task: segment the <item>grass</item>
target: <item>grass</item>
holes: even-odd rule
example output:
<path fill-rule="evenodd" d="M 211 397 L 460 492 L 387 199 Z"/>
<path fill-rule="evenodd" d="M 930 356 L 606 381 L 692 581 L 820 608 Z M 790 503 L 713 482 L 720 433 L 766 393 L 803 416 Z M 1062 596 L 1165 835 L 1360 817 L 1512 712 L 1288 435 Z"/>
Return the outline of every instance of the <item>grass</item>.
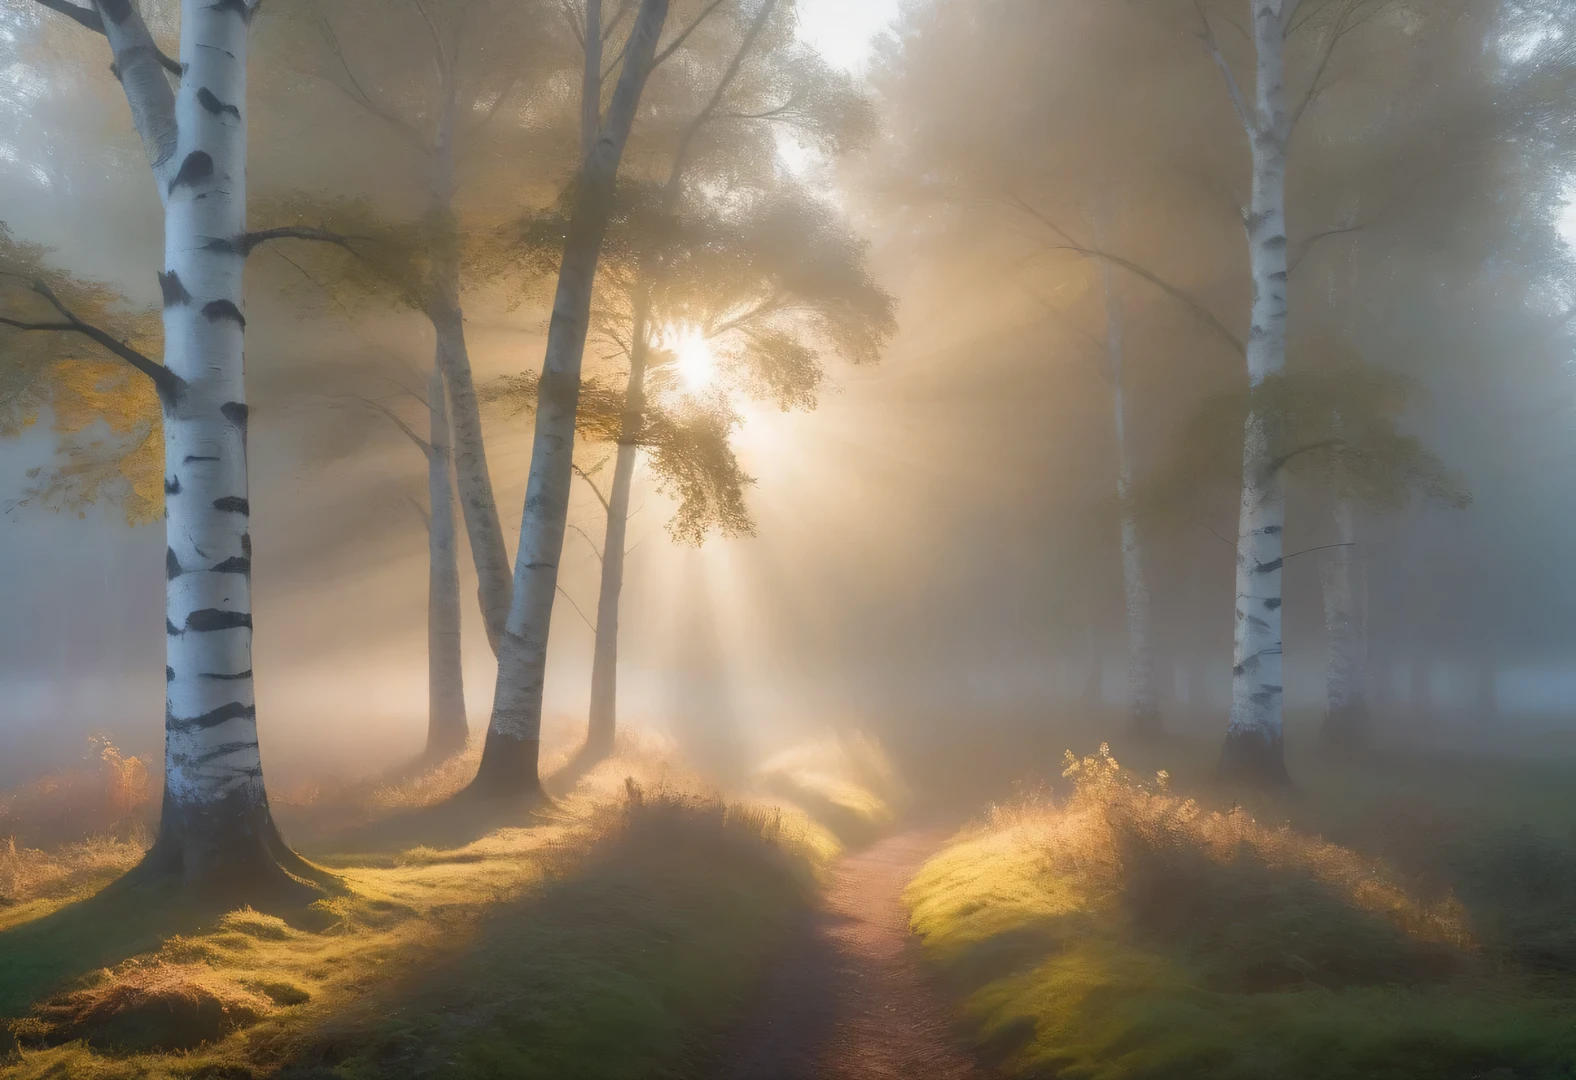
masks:
<path fill-rule="evenodd" d="M 1115 1080 L 1211 1078 L 1388 1078 L 1392 1080 L 1551 1080 L 1576 1074 L 1576 931 L 1562 902 L 1576 882 L 1576 847 L 1551 836 L 1515 831 L 1488 815 L 1464 835 L 1435 824 L 1478 812 L 1479 790 L 1435 782 L 1431 793 L 1397 780 L 1411 813 L 1363 830 L 1356 823 L 1372 801 L 1390 802 L 1368 775 L 1329 772 L 1281 805 L 1213 810 L 1172 792 L 1166 776 L 1144 784 L 1103 754 L 1069 763 L 1066 798 L 1032 797 L 993 811 L 986 821 L 962 834 L 923 868 L 907 890 L 912 926 L 957 995 L 983 1050 L 1014 1076 Z M 1306 826 L 1316 820 L 1335 826 L 1346 842 L 1322 838 Z M 1379 851 L 1405 851 L 1407 860 L 1382 857 Z"/>
<path fill-rule="evenodd" d="M 15 1047 L 0 1037 L 0 1074 L 8 1078 L 311 1077 L 683 1077 L 688 1053 L 729 1017 L 768 953 L 777 947 L 812 895 L 817 870 L 836 850 L 835 840 L 800 813 L 777 805 L 725 803 L 654 753 L 627 748 L 533 818 L 474 829 L 463 842 L 352 850 L 314 857 L 344 879 L 348 892 L 283 916 L 245 909 L 215 914 L 88 895 L 110 872 L 80 870 L 0 911 L 0 1016 L 10 1016 Z M 437 799 L 444 784 L 422 780 L 413 799 Z M 397 806 L 400 796 L 382 787 L 380 805 Z M 85 882 L 74 895 L 62 882 Z"/>

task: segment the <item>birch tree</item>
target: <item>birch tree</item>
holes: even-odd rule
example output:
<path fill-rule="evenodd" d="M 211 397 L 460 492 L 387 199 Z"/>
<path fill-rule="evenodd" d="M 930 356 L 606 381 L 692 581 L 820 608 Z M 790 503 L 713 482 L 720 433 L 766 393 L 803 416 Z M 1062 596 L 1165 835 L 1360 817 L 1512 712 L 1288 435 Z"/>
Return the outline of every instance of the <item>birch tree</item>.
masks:
<path fill-rule="evenodd" d="M 163 303 L 164 362 L 96 332 L 53 289 L 48 273 L 34 272 L 29 287 L 53 312 L 16 329 L 77 334 L 94 340 L 150 381 L 159 399 L 164 450 L 163 498 L 168 542 L 166 561 L 167 696 L 164 801 L 158 835 L 134 879 L 174 878 L 192 889 L 247 895 L 304 888 L 303 878 L 316 873 L 285 845 L 271 817 L 262 775 L 252 681 L 251 551 L 246 448 L 247 410 L 242 361 L 245 324 L 241 274 L 246 256 L 260 243 L 304 234 L 303 230 L 249 233 L 246 216 L 246 71 L 253 2 L 182 0 L 179 60 L 161 50 L 132 0 L 96 0 L 92 7 L 50 2 L 44 5 L 106 39 L 165 214 L 165 251 L 158 277 Z"/>
<path fill-rule="evenodd" d="M 539 791 L 538 758 L 548 635 L 567 520 L 578 397 L 597 264 L 613 203 L 615 181 L 667 15 L 668 0 L 642 0 L 625 44 L 616 87 L 580 168 L 558 278 L 538 396 L 530 471 L 515 563 L 512 598 L 498 653 L 499 665 L 492 712 L 480 767 L 472 788 L 481 793 L 534 795 Z M 585 26 L 585 40 L 601 39 L 600 6 L 591 5 Z M 587 49 L 587 82 L 589 86 L 593 50 Z"/>

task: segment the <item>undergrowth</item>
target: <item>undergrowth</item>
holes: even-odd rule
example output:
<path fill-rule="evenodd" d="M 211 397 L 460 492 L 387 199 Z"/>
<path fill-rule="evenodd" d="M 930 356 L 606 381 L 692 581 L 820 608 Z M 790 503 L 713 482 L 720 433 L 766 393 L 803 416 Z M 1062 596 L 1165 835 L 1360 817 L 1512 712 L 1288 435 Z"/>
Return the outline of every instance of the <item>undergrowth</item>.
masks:
<path fill-rule="evenodd" d="M 0 1074 L 8 1078 L 309 1077 L 683 1077 L 687 1048 L 730 1016 L 747 984 L 809 900 L 818 868 L 837 850 L 831 835 L 791 807 L 724 802 L 653 752 L 627 746 L 623 755 L 592 770 L 572 792 L 531 818 L 486 830 L 465 842 L 316 857 L 344 879 L 348 892 L 283 917 L 243 908 L 217 917 L 185 912 L 156 898 L 34 899 L 8 910 L 0 934 L 0 1018 Z M 428 781 L 375 796 L 387 802 L 434 799 L 444 784 Z"/>
<path fill-rule="evenodd" d="M 1474 924 L 1468 903 L 1437 882 L 1429 888 L 1385 862 L 1288 826 L 1267 825 L 1242 809 L 1212 811 L 1171 791 L 1165 773 L 1146 783 L 1122 769 L 1103 746 L 1097 757 L 1067 760 L 1071 792 L 1057 801 L 1044 794 L 995 809 L 982 825 L 961 835 L 922 869 L 906 892 L 914 930 L 959 997 L 984 1051 L 1016 1076 L 1115 1080 L 1211 1078 L 1391 1078 L 1395 1080 L 1547 1080 L 1576 1076 L 1576 995 L 1517 965 Z"/>

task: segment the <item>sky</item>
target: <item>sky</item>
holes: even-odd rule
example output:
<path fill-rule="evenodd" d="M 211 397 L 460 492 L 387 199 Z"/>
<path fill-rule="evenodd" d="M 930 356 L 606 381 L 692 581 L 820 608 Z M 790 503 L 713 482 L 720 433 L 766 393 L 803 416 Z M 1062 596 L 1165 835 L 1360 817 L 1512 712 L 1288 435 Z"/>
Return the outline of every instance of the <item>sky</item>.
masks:
<path fill-rule="evenodd" d="M 884 30 L 899 13 L 899 0 L 798 0 L 800 36 L 818 49 L 829 62 L 850 71 L 860 71 L 868 59 L 872 38 Z"/>

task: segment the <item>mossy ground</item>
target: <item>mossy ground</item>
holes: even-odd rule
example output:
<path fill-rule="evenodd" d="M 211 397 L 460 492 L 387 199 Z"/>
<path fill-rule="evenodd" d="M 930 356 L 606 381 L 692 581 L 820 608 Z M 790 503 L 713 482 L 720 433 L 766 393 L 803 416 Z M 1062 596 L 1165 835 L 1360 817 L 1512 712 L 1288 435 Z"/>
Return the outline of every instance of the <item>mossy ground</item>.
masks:
<path fill-rule="evenodd" d="M 1552 1080 L 1576 1076 L 1576 833 L 1576 800 L 1559 771 L 1542 764 L 1446 762 L 1295 763 L 1299 790 L 1275 798 L 1210 791 L 1216 809 L 1135 779 L 1098 758 L 1081 762 L 1057 792 L 999 808 L 924 866 L 907 891 L 914 929 L 955 992 L 980 1047 L 1015 1076 L 1118 1080 L 1385 1078 L 1392 1080 Z M 1195 770 L 1190 749 L 1175 744 L 1146 754 Z"/>
<path fill-rule="evenodd" d="M 683 1076 L 689 1050 L 731 1015 L 743 991 L 812 897 L 817 869 L 838 849 L 830 834 L 790 807 L 723 802 L 654 757 L 637 753 L 606 761 L 548 807 L 511 821 L 434 817 L 425 844 L 398 844 L 389 830 L 360 832 L 378 843 L 316 848 L 314 861 L 338 874 L 345 891 L 297 911 L 188 910 L 170 897 L 94 894 L 127 862 L 97 853 L 81 867 L 27 878 L 37 886 L 0 909 L 0 1011 L 17 1041 L 0 1040 L 0 1074 L 8 1078 L 483 1077 L 603 1078 Z M 65 848 L 46 856 L 21 852 L 18 863 L 66 859 Z M 423 797 L 442 796 L 442 785 L 424 781 Z M 420 833 L 419 812 L 403 823 Z"/>

